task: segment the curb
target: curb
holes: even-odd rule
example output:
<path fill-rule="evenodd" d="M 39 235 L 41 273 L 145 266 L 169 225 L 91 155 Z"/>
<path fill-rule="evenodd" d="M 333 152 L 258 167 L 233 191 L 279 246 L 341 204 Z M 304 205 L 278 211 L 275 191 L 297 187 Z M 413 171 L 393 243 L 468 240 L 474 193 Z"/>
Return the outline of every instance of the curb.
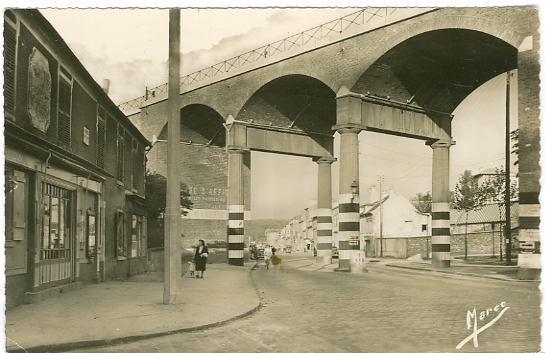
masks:
<path fill-rule="evenodd" d="M 392 263 L 386 263 L 385 266 L 398 268 L 410 270 L 420 271 L 424 271 L 442 273 L 453 275 L 465 276 L 470 277 L 476 277 L 496 280 L 512 282 L 540 282 L 540 280 L 522 280 L 506 278 L 500 278 L 486 275 L 482 275 L 470 273 L 451 272 L 442 270 L 437 270 L 426 268 L 417 268 L 407 267 L 400 265 Z"/>
<path fill-rule="evenodd" d="M 147 339 L 161 337 L 176 334 L 189 332 L 200 331 L 212 328 L 219 327 L 248 316 L 256 312 L 262 308 L 262 300 L 258 293 L 259 304 L 255 307 L 243 313 L 229 319 L 199 326 L 183 328 L 179 329 L 162 332 L 158 332 L 140 335 L 136 335 L 103 340 L 93 340 L 47 345 L 43 345 L 27 348 L 14 347 L 5 351 L 10 352 L 26 352 L 48 353 L 53 351 L 56 352 L 64 352 L 76 349 L 82 349 L 86 348 L 114 346 L 114 345 L 131 343 Z M 257 293 L 257 289 L 252 277 L 252 284 Z M 256 264 L 250 270 L 249 275 L 251 278 L 251 271 L 258 265 Z"/>

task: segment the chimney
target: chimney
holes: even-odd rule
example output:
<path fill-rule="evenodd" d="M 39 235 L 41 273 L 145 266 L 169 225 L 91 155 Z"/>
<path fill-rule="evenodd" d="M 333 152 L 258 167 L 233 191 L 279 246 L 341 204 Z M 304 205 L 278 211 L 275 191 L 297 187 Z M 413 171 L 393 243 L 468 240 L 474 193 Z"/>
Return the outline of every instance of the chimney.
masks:
<path fill-rule="evenodd" d="M 103 87 L 102 87 L 106 94 L 110 93 L 109 92 L 110 81 L 109 79 L 105 79 L 103 85 Z"/>

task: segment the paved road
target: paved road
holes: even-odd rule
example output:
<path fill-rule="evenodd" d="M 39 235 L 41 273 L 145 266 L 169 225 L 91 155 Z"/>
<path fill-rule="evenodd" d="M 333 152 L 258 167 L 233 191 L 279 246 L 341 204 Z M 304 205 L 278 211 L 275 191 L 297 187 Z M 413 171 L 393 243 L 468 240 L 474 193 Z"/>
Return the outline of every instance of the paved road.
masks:
<path fill-rule="evenodd" d="M 119 346 L 82 350 L 78 352 L 324 352 L 535 352 L 539 350 L 540 338 L 540 294 L 536 283 L 519 283 L 405 270 L 374 264 L 369 266 L 369 273 L 360 275 L 319 271 L 310 271 L 310 267 L 297 267 L 304 264 L 294 255 L 285 257 L 281 266 L 267 270 L 261 265 L 251 273 L 265 306 L 253 315 L 227 325 L 198 332 L 185 333 L 147 340 Z M 468 310 L 476 309 L 477 317 L 483 309 L 485 317 L 481 320 L 476 317 L 479 330 L 496 317 L 502 309 L 501 302 L 508 308 L 498 320 L 478 335 L 478 347 L 474 348 L 472 339 L 457 351 L 455 347 L 474 331 L 468 330 L 466 318 Z M 492 309 L 486 317 L 486 308 Z"/>

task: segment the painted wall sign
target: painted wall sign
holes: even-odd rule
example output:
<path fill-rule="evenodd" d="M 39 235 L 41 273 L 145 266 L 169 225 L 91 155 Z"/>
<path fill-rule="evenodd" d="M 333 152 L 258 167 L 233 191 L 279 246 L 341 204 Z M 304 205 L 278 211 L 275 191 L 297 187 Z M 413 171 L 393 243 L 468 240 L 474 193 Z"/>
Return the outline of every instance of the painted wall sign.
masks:
<path fill-rule="evenodd" d="M 227 206 L 227 188 L 207 187 L 203 187 L 189 186 L 190 199 L 194 204 L 194 209 L 219 209 L 224 210 Z"/>
<path fill-rule="evenodd" d="M 48 130 L 50 123 L 51 95 L 51 77 L 49 69 L 49 64 L 47 59 L 38 49 L 34 48 L 30 56 L 29 61 L 29 81 L 28 110 L 31 120 L 32 125 L 39 130 L 44 133 Z"/>

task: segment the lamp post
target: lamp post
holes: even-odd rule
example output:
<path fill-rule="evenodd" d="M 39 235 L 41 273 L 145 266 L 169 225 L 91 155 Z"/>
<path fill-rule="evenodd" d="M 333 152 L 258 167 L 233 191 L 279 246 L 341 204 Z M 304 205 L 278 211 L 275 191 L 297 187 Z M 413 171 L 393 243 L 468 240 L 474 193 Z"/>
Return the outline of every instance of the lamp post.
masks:
<path fill-rule="evenodd" d="M 350 187 L 351 187 L 352 198 L 352 202 L 354 202 L 356 195 L 360 194 L 359 193 L 359 186 L 357 182 L 355 181 L 353 181 Z"/>
<path fill-rule="evenodd" d="M 352 195 L 351 202 L 354 203 L 358 204 L 358 223 L 359 221 L 359 187 L 358 182 L 354 180 L 351 184 L 350 186 Z M 352 247 L 353 251 L 355 248 L 359 250 L 360 248 L 360 235 L 358 231 L 357 239 L 353 242 L 351 242 Z"/>

